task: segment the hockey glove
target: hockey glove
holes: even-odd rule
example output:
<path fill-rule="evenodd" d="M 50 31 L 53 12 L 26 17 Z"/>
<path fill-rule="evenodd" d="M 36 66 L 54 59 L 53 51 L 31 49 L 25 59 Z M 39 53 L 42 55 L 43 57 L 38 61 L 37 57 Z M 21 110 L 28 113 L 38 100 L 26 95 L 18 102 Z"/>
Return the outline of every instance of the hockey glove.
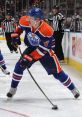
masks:
<path fill-rule="evenodd" d="M 12 38 L 12 45 L 17 48 L 19 44 L 20 46 L 21 43 L 20 38 Z"/>
<path fill-rule="evenodd" d="M 20 61 L 22 65 L 22 66 L 26 66 L 25 65 L 29 67 L 31 64 L 32 66 L 32 62 L 33 63 L 41 58 L 43 58 L 41 57 L 45 55 L 43 54 L 42 54 L 38 48 L 32 48 L 28 47 L 24 52 L 20 60 Z"/>

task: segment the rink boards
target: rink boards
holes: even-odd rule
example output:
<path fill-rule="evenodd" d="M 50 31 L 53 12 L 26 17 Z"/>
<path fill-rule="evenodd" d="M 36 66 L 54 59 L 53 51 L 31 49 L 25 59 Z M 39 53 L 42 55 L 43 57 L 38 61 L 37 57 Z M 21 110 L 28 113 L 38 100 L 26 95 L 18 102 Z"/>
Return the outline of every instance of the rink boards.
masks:
<path fill-rule="evenodd" d="M 71 65 L 78 70 L 82 72 L 82 35 L 79 31 L 79 33 L 68 32 L 65 32 L 62 44 L 63 46 L 64 55 L 66 59 L 68 64 Z"/>

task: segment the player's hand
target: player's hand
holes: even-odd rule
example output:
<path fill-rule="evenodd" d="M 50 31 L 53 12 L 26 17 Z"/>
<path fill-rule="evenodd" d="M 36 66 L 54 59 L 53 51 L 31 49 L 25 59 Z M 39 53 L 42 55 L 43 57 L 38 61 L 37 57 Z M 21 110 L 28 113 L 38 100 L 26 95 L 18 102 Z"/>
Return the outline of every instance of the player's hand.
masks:
<path fill-rule="evenodd" d="M 21 41 L 19 35 L 16 33 L 12 33 L 11 35 L 12 41 L 12 45 L 16 47 L 17 49 L 18 45 L 20 45 L 21 43 Z"/>
<path fill-rule="evenodd" d="M 29 67 L 32 61 L 33 63 L 34 59 L 30 56 L 26 54 L 24 55 L 20 58 L 20 62 L 23 67 L 26 66 L 28 66 Z"/>
<path fill-rule="evenodd" d="M 12 38 L 12 45 L 16 45 L 14 46 L 18 45 L 22 45 L 21 44 L 20 38 Z"/>

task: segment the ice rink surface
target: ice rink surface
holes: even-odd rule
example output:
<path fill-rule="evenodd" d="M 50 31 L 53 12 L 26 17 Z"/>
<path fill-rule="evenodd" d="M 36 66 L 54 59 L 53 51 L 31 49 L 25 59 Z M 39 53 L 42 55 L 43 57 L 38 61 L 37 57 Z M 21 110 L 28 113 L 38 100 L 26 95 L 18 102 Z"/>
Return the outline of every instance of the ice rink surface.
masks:
<path fill-rule="evenodd" d="M 16 94 L 12 100 L 7 100 L 6 94 L 8 91 L 9 90 L 12 78 L 12 73 L 16 62 L 20 56 L 20 54 L 13 53 L 13 54 L 10 53 L 6 45 L 5 41 L 0 41 L 0 47 L 4 57 L 7 66 L 11 73 L 10 76 L 7 76 L 2 73 L 0 69 L 0 117 L 82 117 L 82 74 L 71 67 L 67 65 L 62 65 L 62 66 L 66 73 L 68 73 L 74 83 L 75 83 L 79 90 L 81 95 L 79 99 L 77 100 L 75 100 L 73 96 L 69 90 L 60 83 L 60 82 L 53 78 L 53 76 L 48 76 L 46 72 L 39 62 L 35 63 L 30 69 L 31 72 L 38 83 L 43 90 L 53 103 L 58 105 L 59 109 L 60 110 L 52 110 L 52 105 L 46 100 L 44 96 L 41 92 L 37 87 L 26 70 L 22 79 L 20 83 Z M 24 49 L 24 45 L 22 45 L 21 47 L 22 51 Z"/>

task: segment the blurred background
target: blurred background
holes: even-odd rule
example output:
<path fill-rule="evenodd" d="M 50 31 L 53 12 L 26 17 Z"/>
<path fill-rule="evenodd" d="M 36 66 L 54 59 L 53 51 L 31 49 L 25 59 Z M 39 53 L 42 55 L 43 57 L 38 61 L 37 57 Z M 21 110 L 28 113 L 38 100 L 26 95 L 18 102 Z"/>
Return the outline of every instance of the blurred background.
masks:
<path fill-rule="evenodd" d="M 82 22 L 81 24 L 82 20 L 82 0 L 1 0 L 0 3 L 0 25 L 2 20 L 3 20 L 7 13 L 11 13 L 12 17 L 16 18 L 17 19 L 21 17 L 21 16 L 26 14 L 28 9 L 33 6 L 37 6 L 41 7 L 44 11 L 45 15 L 46 13 L 45 18 L 47 19 L 51 17 L 52 17 L 52 9 L 53 5 L 59 5 L 60 7 L 60 9 L 62 13 L 66 18 L 66 28 L 69 28 L 71 24 L 70 25 L 72 18 L 72 16 L 76 15 L 75 14 L 76 12 L 78 16 L 79 14 L 80 22 L 80 31 L 82 28 Z"/>

